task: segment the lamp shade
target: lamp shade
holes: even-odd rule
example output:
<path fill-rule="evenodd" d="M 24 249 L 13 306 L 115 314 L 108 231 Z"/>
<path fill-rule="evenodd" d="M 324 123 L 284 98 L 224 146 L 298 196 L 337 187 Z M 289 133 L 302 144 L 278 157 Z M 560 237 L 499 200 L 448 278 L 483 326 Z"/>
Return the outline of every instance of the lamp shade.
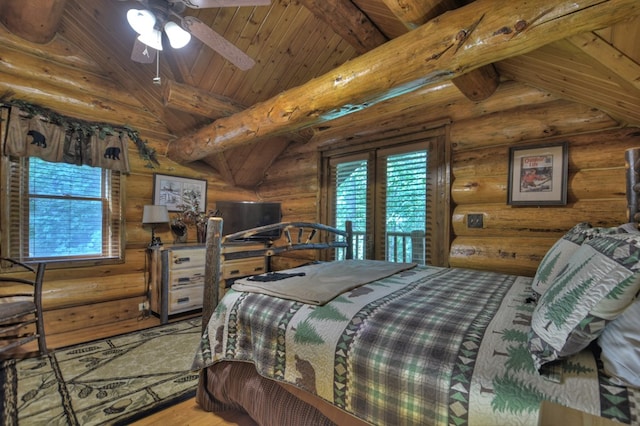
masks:
<path fill-rule="evenodd" d="M 169 217 L 167 207 L 164 205 L 144 205 L 142 224 L 154 224 L 169 223 Z"/>
<path fill-rule="evenodd" d="M 148 46 L 158 51 L 162 51 L 162 38 L 161 33 L 158 29 L 153 29 L 146 33 L 142 34 L 138 36 L 138 40 Z"/>
<path fill-rule="evenodd" d="M 169 21 L 165 24 L 164 29 L 170 44 L 174 49 L 179 49 L 187 45 L 191 38 L 190 34 L 173 21 Z"/>
<path fill-rule="evenodd" d="M 134 9 L 130 9 L 127 13 L 127 19 L 131 27 L 140 35 L 148 33 L 153 30 L 156 22 L 156 19 L 153 13 L 148 10 L 142 9 L 143 10 Z"/>

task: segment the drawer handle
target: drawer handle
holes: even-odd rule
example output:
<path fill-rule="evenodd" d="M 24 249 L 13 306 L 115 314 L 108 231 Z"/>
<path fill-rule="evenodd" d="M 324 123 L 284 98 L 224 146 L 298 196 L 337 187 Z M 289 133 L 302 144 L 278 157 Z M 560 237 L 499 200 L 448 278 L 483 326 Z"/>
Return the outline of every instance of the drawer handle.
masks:
<path fill-rule="evenodd" d="M 189 297 L 181 297 L 183 298 L 178 298 L 177 301 L 178 304 L 182 303 L 186 303 L 189 302 Z"/>
<path fill-rule="evenodd" d="M 240 272 L 237 268 L 236 270 L 232 270 L 231 269 L 230 274 L 238 274 Z"/>
<path fill-rule="evenodd" d="M 262 267 L 257 267 L 253 270 L 256 271 L 262 271 L 265 269 Z"/>
<path fill-rule="evenodd" d="M 190 258 L 188 257 L 183 257 L 179 258 L 176 258 L 174 262 L 176 264 L 180 264 L 185 262 L 189 262 L 190 260 Z"/>

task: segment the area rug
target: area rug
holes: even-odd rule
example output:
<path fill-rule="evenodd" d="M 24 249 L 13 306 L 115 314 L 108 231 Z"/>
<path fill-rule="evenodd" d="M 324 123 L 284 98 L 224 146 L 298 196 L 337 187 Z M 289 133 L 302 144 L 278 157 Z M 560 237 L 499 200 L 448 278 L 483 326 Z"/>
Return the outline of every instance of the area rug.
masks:
<path fill-rule="evenodd" d="M 57 350 L 44 357 L 3 361 L 0 365 L 0 394 L 1 399 L 0 425 L 109 425 L 126 424 L 194 396 L 199 372 L 189 370 L 199 341 L 201 326 L 201 318 L 195 318 Z"/>

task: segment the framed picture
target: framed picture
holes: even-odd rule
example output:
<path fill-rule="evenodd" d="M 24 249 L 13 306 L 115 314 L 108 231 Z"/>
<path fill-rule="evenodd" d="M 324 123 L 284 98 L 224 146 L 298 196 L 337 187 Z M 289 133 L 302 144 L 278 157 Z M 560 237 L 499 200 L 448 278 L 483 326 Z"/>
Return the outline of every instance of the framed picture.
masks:
<path fill-rule="evenodd" d="M 182 211 L 182 205 L 192 205 L 197 202 L 199 211 L 204 212 L 206 208 L 207 180 L 201 180 L 161 174 L 154 174 L 153 203 L 157 205 L 166 205 L 169 211 Z"/>
<path fill-rule="evenodd" d="M 518 147 L 510 147 L 509 154 L 508 205 L 566 205 L 567 199 L 568 151 L 568 142 Z"/>

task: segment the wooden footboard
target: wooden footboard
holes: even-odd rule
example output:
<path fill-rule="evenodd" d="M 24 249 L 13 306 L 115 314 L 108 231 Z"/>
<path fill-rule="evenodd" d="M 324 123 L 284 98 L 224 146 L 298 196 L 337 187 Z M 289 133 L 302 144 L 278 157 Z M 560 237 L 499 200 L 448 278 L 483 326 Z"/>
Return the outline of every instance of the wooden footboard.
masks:
<path fill-rule="evenodd" d="M 314 260 L 320 260 L 320 251 L 340 249 L 344 251 L 342 258 L 347 259 L 353 259 L 352 236 L 352 222 L 346 221 L 344 230 L 317 223 L 297 222 L 284 222 L 255 228 L 223 236 L 223 218 L 215 217 L 209 219 L 207 227 L 206 244 L 206 256 L 202 322 L 203 331 L 205 331 L 213 311 L 226 290 L 226 283 L 222 276 L 223 269 L 232 262 L 241 263 L 245 265 L 256 265 L 260 262 L 267 266 L 257 274 L 271 271 L 270 260 L 273 256 L 280 255 L 287 252 L 305 250 L 314 252 Z M 258 234 L 272 234 L 273 230 L 278 230 L 281 238 L 277 240 L 254 240 Z M 254 275 L 251 273 L 244 273 L 239 276 Z"/>

